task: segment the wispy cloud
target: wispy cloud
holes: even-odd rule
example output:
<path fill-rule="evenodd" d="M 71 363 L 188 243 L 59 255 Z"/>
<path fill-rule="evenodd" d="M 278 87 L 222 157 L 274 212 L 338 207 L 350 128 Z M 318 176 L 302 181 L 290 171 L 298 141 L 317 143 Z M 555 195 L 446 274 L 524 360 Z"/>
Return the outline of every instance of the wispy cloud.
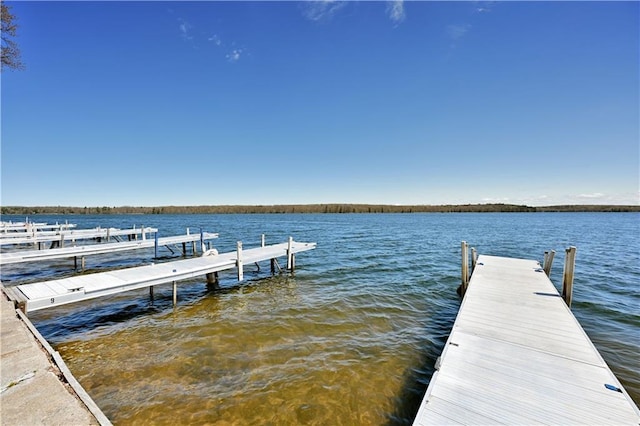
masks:
<path fill-rule="evenodd" d="M 496 198 L 490 197 L 486 197 L 481 200 L 484 203 L 508 203 L 510 200 L 510 198 L 506 197 L 500 197 Z"/>
<path fill-rule="evenodd" d="M 218 55 L 223 55 L 226 60 L 231 63 L 238 62 L 242 57 L 247 56 L 247 51 L 244 47 L 240 48 L 236 48 L 236 43 L 232 41 L 223 42 L 222 38 L 217 34 L 196 28 L 188 21 L 182 18 L 178 18 L 178 26 L 179 36 L 194 49 L 199 50 L 204 43 L 212 44 Z M 174 14 L 173 10 L 168 10 L 168 12 Z M 206 36 L 207 33 L 213 35 Z M 229 53 L 224 54 L 225 51 Z"/>
<path fill-rule="evenodd" d="M 451 25 L 447 26 L 446 30 L 447 34 L 452 40 L 456 41 L 460 39 L 468 33 L 472 26 L 468 24 L 458 24 L 456 25 Z"/>
<path fill-rule="evenodd" d="M 398 24 L 402 22 L 406 17 L 404 9 L 404 0 L 394 0 L 387 3 L 387 12 L 390 18 L 394 23 Z"/>
<path fill-rule="evenodd" d="M 474 12 L 477 13 L 486 13 L 491 12 L 494 6 L 495 1 L 479 1 L 473 3 L 474 7 Z"/>
<path fill-rule="evenodd" d="M 207 39 L 208 41 L 213 42 L 216 46 L 220 46 L 222 45 L 222 41 L 218 35 L 215 34 L 213 35 Z"/>
<path fill-rule="evenodd" d="M 314 21 L 320 21 L 327 20 L 334 16 L 338 11 L 347 5 L 347 1 L 329 0 L 314 0 L 310 1 L 306 1 L 302 3 L 302 11 L 304 16 L 308 19 Z"/>
<path fill-rule="evenodd" d="M 226 55 L 227 60 L 230 62 L 235 62 L 239 61 L 243 53 L 243 49 L 235 49 Z"/>
<path fill-rule="evenodd" d="M 192 28 L 191 24 L 185 20 L 181 18 L 179 18 L 179 23 L 180 21 L 179 27 L 180 35 L 185 41 L 190 40 L 194 39 L 193 38 L 190 33 L 190 31 Z"/>
<path fill-rule="evenodd" d="M 590 200 L 603 198 L 606 195 L 602 193 L 591 193 L 589 194 L 580 194 L 579 193 L 578 198 L 586 199 L 590 199 Z"/>
<path fill-rule="evenodd" d="M 486 197 L 478 200 L 482 203 L 495 203 L 522 204 L 532 206 L 546 206 L 572 204 L 583 205 L 611 204 L 612 205 L 640 205 L 640 191 L 636 193 L 632 192 L 624 193 L 605 193 L 599 192 L 576 194 L 562 194 L 560 193 L 539 195 L 535 194 L 516 195 L 511 197 Z"/>

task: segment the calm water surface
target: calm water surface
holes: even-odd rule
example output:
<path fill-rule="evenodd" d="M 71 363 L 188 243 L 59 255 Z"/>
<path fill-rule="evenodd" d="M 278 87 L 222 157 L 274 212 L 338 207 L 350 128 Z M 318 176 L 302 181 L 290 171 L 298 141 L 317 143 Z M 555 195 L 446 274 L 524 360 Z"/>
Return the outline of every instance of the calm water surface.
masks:
<path fill-rule="evenodd" d="M 153 303 L 146 289 L 30 314 L 33 322 L 65 359 L 73 373 L 114 424 L 286 424 L 376 425 L 411 424 L 453 322 L 460 302 L 455 291 L 460 279 L 460 241 L 466 240 L 482 254 L 541 259 L 545 250 L 557 250 L 551 280 L 560 286 L 565 247 L 578 246 L 573 311 L 599 350 L 636 402 L 640 401 L 640 243 L 640 214 L 543 213 L 509 214 L 182 215 L 34 216 L 33 221 L 78 223 L 78 228 L 148 226 L 159 227 L 161 236 L 180 234 L 188 227 L 221 234 L 213 243 L 220 252 L 235 250 L 236 241 L 243 241 L 245 249 L 259 245 L 262 232 L 270 243 L 284 242 L 290 234 L 298 241 L 318 243 L 316 250 L 298 254 L 296 273 L 270 276 L 268 261 L 259 269 L 247 264 L 244 283 L 238 284 L 232 272 L 221 273 L 221 290 L 208 290 L 204 278 L 180 282 L 178 307 L 172 308 L 171 285 L 157 286 Z M 14 284 L 73 274 L 71 260 L 2 268 L 2 282 Z M 119 267 L 151 263 L 154 250 L 87 258 L 88 273 Z M 24 220 L 24 217 L 2 216 L 2 220 Z M 160 261 L 170 260 L 168 251 Z"/>

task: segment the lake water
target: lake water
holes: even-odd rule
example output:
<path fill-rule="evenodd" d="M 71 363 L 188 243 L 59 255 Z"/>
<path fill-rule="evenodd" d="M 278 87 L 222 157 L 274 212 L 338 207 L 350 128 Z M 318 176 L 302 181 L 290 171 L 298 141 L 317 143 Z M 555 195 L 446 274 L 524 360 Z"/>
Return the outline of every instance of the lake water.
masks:
<path fill-rule="evenodd" d="M 33 221 L 78 223 L 78 228 L 147 226 L 158 227 L 161 236 L 183 234 L 188 227 L 221 234 L 213 243 L 220 252 L 235 251 L 236 241 L 243 241 L 244 249 L 260 245 L 260 234 L 266 234 L 267 244 L 285 242 L 289 235 L 302 242 L 317 242 L 317 249 L 297 255 L 295 274 L 270 275 L 268 261 L 259 270 L 253 265 L 245 265 L 245 281 L 238 285 L 234 272 L 220 273 L 221 290 L 208 290 L 204 277 L 178 283 L 178 307 L 172 308 L 171 284 L 157 287 L 153 303 L 146 289 L 29 314 L 35 325 L 61 354 L 79 381 L 114 424 L 273 424 L 364 425 L 411 424 L 461 303 L 455 291 L 460 281 L 460 243 L 463 239 L 483 254 L 542 260 L 544 250 L 557 250 L 551 277 L 557 288 L 561 283 L 565 247 L 577 246 L 573 310 L 580 323 L 637 404 L 640 400 L 640 213 L 431 214 L 362 214 L 34 216 Z M 72 259 L 2 268 L 2 280 L 8 285 L 74 274 Z M 87 258 L 88 273 L 152 262 L 153 249 Z M 24 221 L 24 217 L 4 216 L 3 220 Z"/>

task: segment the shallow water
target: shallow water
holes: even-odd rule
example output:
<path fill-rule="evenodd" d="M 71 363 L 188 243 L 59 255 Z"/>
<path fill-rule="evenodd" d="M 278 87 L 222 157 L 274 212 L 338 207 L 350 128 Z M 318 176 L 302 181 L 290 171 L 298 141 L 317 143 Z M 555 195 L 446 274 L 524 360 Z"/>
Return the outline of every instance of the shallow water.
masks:
<path fill-rule="evenodd" d="M 640 281 L 640 214 L 630 213 L 514 213 L 506 214 L 182 215 L 124 216 L 35 216 L 30 219 L 52 223 L 68 220 L 80 228 L 141 225 L 159 227 L 161 236 L 184 233 L 186 227 L 221 233 L 214 244 L 220 252 L 232 251 L 240 239 L 246 248 L 260 245 L 260 235 L 265 232 L 268 243 L 284 242 L 290 234 L 298 241 L 319 243 L 316 250 L 298 254 L 296 274 L 270 275 L 268 261 L 260 268 L 247 264 L 244 283 L 238 284 L 233 273 L 221 273 L 221 290 L 208 290 L 204 278 L 179 282 L 178 307 L 172 308 L 171 285 L 157 286 L 153 303 L 146 289 L 29 314 L 34 324 L 64 357 L 73 373 L 114 424 L 383 424 L 411 424 L 459 307 L 460 241 L 465 239 L 482 254 L 541 259 L 545 250 L 557 250 L 551 278 L 557 286 L 561 281 L 565 247 L 578 246 L 573 311 L 601 353 L 636 402 L 640 401 L 640 296 L 638 292 Z M 3 268 L 2 280 L 10 284 L 72 274 L 73 261 L 64 260 L 45 264 Z M 87 267 L 91 272 L 152 262 L 153 250 L 87 258 Z M 3 216 L 3 220 L 25 220 L 21 217 Z"/>

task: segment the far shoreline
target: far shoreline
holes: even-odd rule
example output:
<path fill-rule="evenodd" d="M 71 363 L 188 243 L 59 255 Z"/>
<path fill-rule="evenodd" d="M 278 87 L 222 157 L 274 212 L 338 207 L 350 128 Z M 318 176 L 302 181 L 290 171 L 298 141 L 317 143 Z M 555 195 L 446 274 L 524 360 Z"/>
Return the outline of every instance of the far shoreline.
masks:
<path fill-rule="evenodd" d="M 291 204 L 269 205 L 209 205 L 187 206 L 121 206 L 117 207 L 99 206 L 88 207 L 60 206 L 0 206 L 0 215 L 80 215 L 151 214 L 261 214 L 320 213 L 334 214 L 361 213 L 508 213 L 567 212 L 640 212 L 640 205 L 569 205 L 533 206 L 510 204 L 468 204 L 446 205 L 402 205 L 329 203 L 331 204 Z"/>

